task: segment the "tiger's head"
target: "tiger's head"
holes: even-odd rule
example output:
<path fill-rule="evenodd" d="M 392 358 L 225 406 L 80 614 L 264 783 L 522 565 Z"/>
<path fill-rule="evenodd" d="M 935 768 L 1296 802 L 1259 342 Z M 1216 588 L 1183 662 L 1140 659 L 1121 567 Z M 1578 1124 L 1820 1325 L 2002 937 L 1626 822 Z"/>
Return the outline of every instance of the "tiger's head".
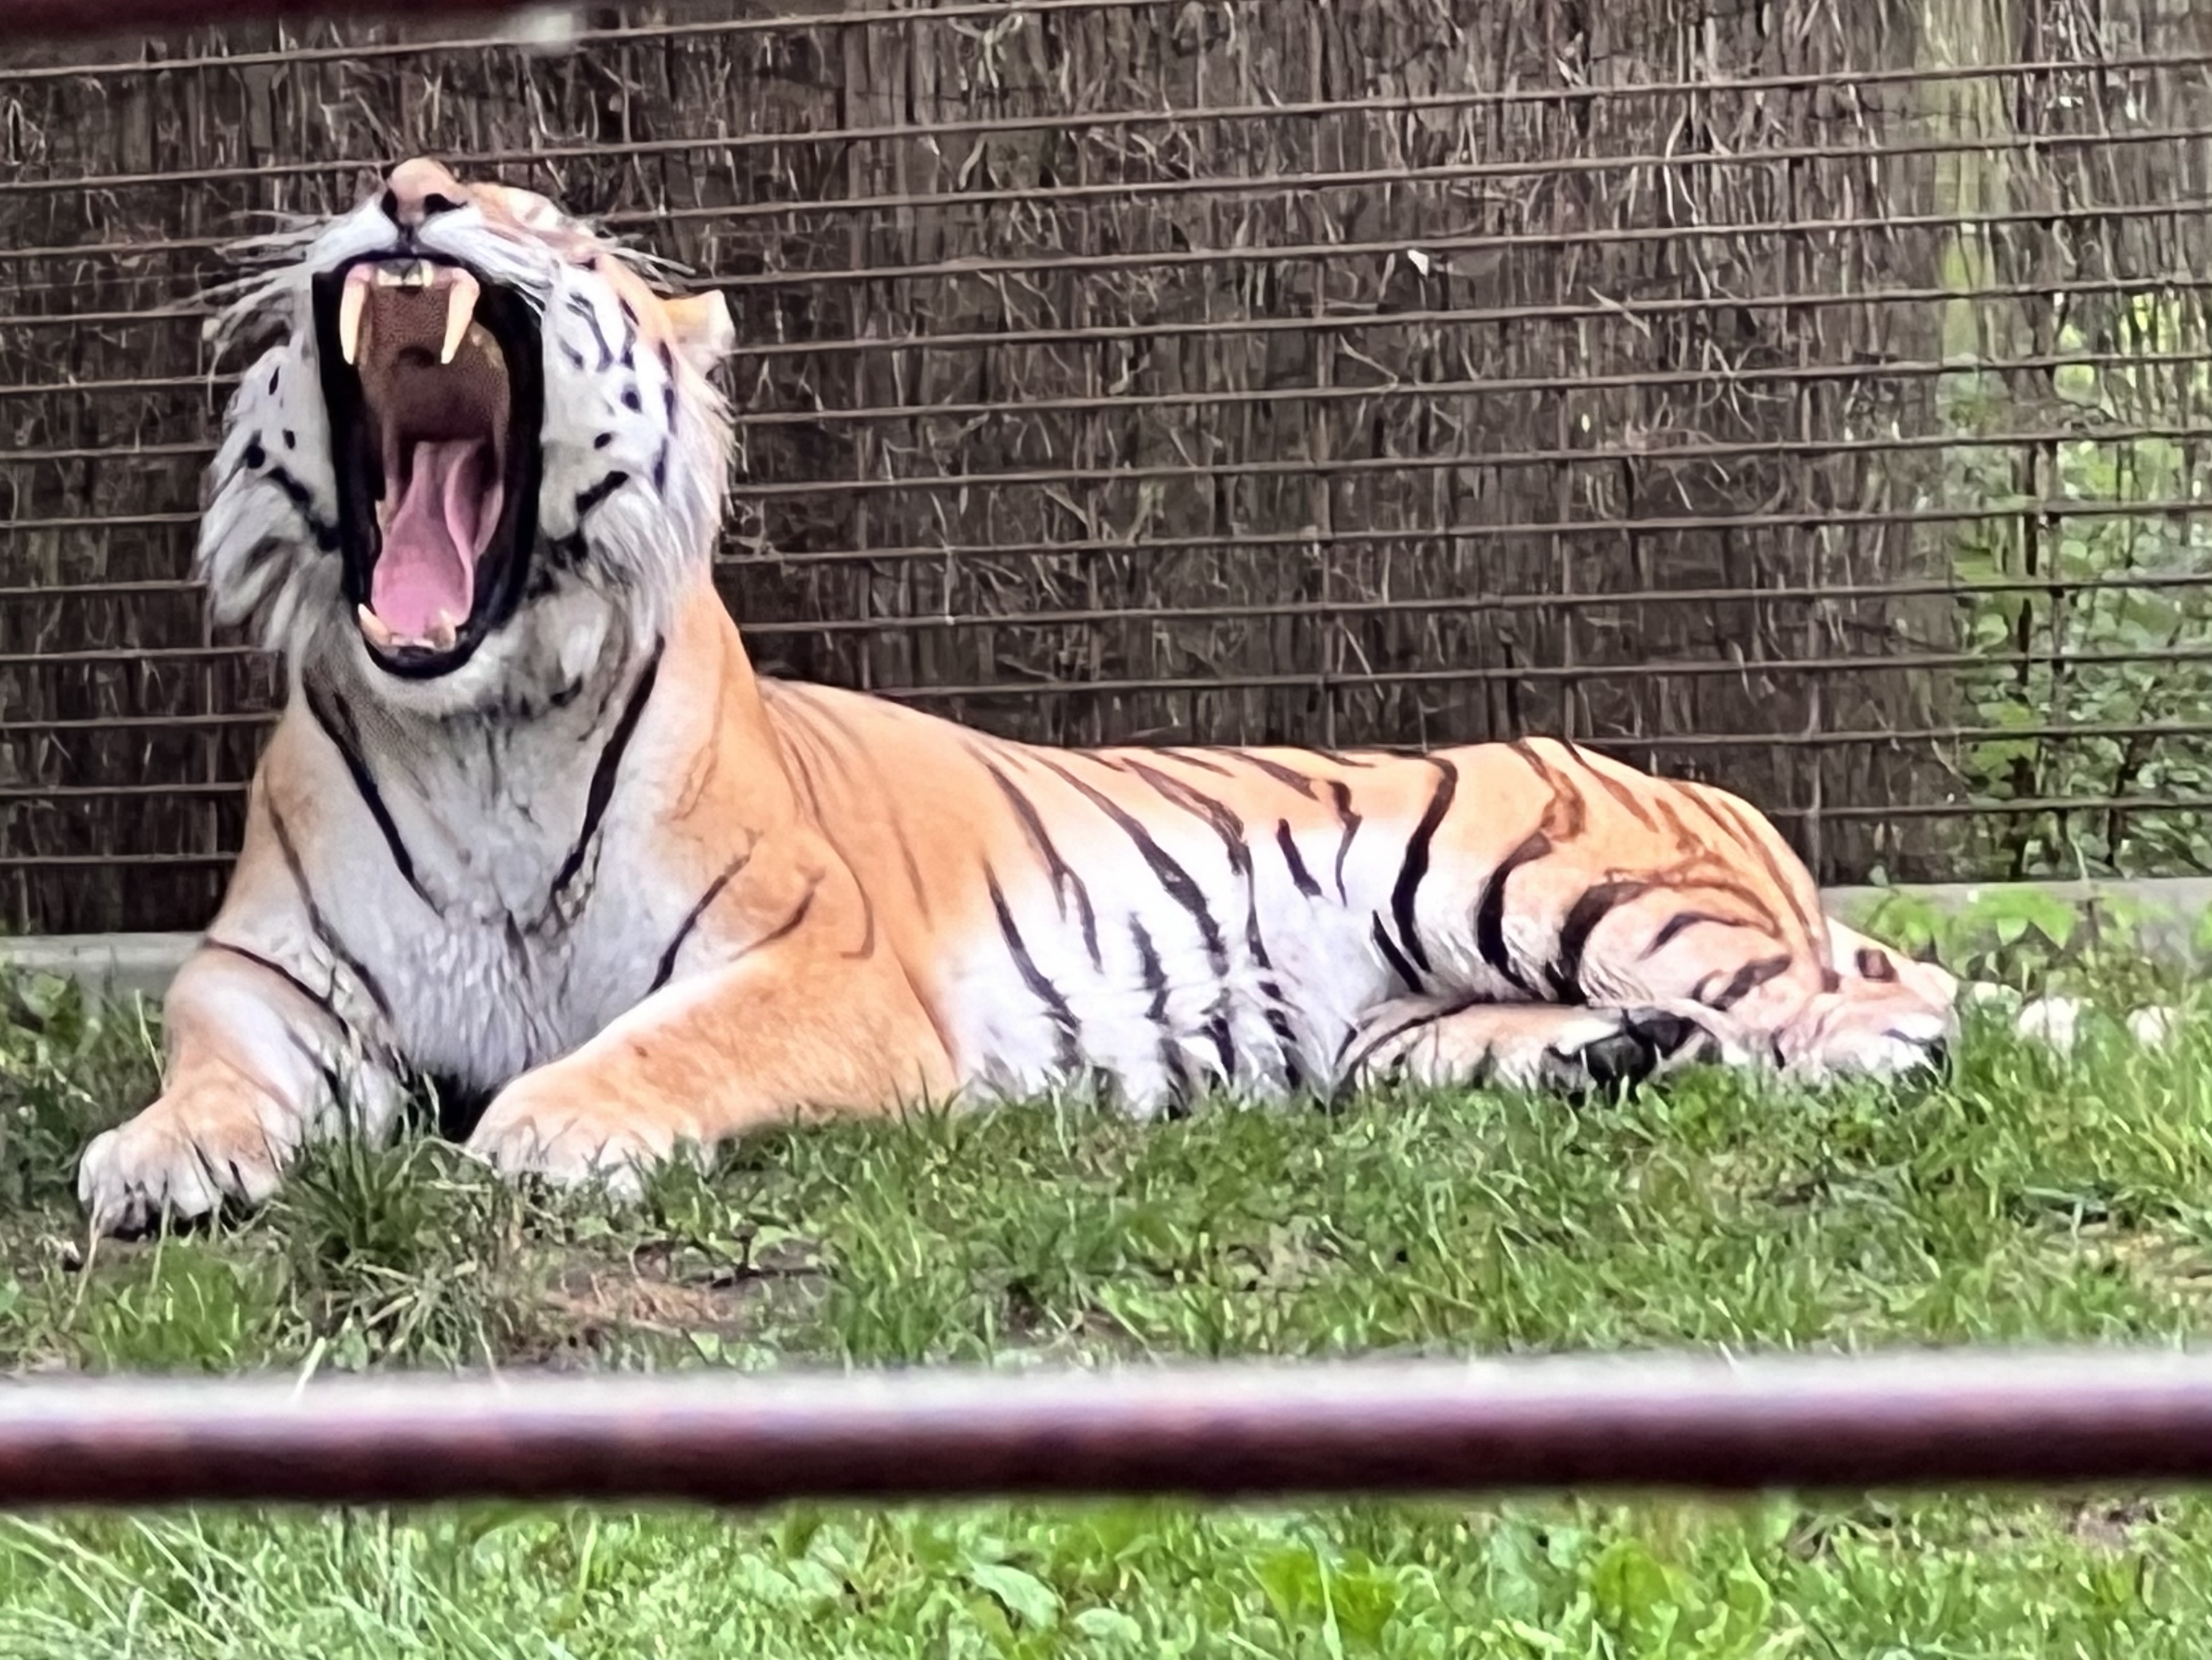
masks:
<path fill-rule="evenodd" d="M 1897 1078 L 1948 1075 L 1960 1031 L 1958 979 L 1941 965 L 1893 950 L 1831 919 L 1826 924 L 1832 984 L 1811 1000 L 1777 1037 L 1777 1057 L 1789 1073 L 1814 1081 L 1841 1073 Z"/>
<path fill-rule="evenodd" d="M 496 184 L 463 185 L 435 161 L 402 162 L 352 213 L 251 246 L 272 267 L 236 285 L 219 333 L 276 332 L 232 397 L 207 484 L 197 563 L 218 624 L 244 627 L 294 662 L 349 671 L 356 688 L 421 714 L 449 714 L 533 683 L 549 690 L 579 679 L 621 635 L 655 632 L 708 558 L 722 512 L 730 436 L 726 408 L 706 377 L 734 342 L 720 294 L 670 298 L 646 277 L 650 267 L 534 192 Z"/>

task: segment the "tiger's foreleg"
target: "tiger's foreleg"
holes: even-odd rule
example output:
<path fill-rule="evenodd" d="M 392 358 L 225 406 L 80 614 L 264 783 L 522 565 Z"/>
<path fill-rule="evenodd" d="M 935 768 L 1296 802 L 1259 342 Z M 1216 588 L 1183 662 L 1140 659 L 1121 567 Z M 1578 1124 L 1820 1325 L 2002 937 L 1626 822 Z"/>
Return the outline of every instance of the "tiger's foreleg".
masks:
<path fill-rule="evenodd" d="M 227 1198 L 256 1204 L 270 1195 L 306 1140 L 349 1128 L 374 1138 L 390 1130 L 404 1098 L 396 1072 L 367 1049 L 328 994 L 272 957 L 210 939 L 189 958 L 173 982 L 164 1002 L 165 1081 L 158 1098 L 131 1119 L 94 1139 L 79 1161 L 78 1193 L 96 1231 L 136 1232 L 167 1214 L 179 1220 L 212 1212 Z"/>
<path fill-rule="evenodd" d="M 700 1152 L 749 1130 L 821 1115 L 889 1115 L 910 1104 L 949 1096 L 955 1082 L 952 1061 L 917 994 L 887 952 L 854 960 L 821 930 L 805 927 L 732 963 L 677 982 L 648 997 L 570 1055 L 521 1075 L 495 1097 L 465 1145 L 499 1170 L 571 1183 L 601 1176 L 614 1191 L 634 1191 L 642 1171 L 688 1145 Z"/>
<path fill-rule="evenodd" d="M 1346 1044 L 1339 1075 L 1349 1087 L 1370 1086 L 1397 1079 L 1430 1086 L 1490 1084 L 1575 1093 L 1634 1083 L 1690 1061 L 1718 1058 L 1724 1053 L 1722 1040 L 1692 1018 L 1659 1007 L 1605 1009 L 1546 1004 L 1401 997 L 1371 1010 Z"/>
<path fill-rule="evenodd" d="M 1550 954 L 1505 960 L 1522 984 L 1560 983 L 1579 994 L 1571 1003 L 1403 998 L 1370 1012 L 1345 1051 L 1347 1082 L 1398 1075 L 1428 1084 L 1491 1082 L 1570 1091 L 1639 1081 L 1701 1060 L 1753 1067 L 1810 1083 L 1848 1076 L 1892 1078 L 1945 1069 L 1956 1033 L 1955 981 L 1941 969 L 1907 959 L 1846 928 L 1816 920 L 1809 928 L 1784 927 L 1717 889 L 1694 899 L 1655 885 L 1620 884 L 1630 891 L 1578 931 L 1571 954 L 1539 933 L 1528 936 Z"/>

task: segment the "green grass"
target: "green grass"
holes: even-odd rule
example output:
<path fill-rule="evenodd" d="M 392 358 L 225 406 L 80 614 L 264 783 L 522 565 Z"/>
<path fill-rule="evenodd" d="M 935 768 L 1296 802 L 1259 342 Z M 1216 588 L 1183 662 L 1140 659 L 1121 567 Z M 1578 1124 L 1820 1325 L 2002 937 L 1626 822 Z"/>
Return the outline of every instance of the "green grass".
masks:
<path fill-rule="evenodd" d="M 70 1159 L 86 1131 L 146 1098 L 153 1049 L 140 1022 L 90 1020 L 66 998 L 17 988 L 0 1038 L 0 1365 L 19 1371 L 501 1365 L 612 1368 L 1680 1345 L 1808 1348 L 1978 1340 L 2183 1341 L 2203 1329 L 2212 1301 L 2212 1018 L 2164 1055 L 2096 1037 L 2070 1061 L 1978 1031 L 1953 1085 L 1910 1098 L 1863 1087 L 1808 1098 L 1717 1076 L 1583 1110 L 1500 1095 L 1376 1098 L 1339 1116 L 1220 1110 L 1150 1128 L 1050 1106 L 896 1128 L 835 1128 L 759 1140 L 702 1174 L 671 1173 L 631 1212 L 501 1188 L 432 1142 L 321 1154 L 267 1212 L 212 1232 L 87 1251 L 69 1196 Z M 1206 1510 L 1176 1505 L 788 1509 L 758 1517 L 578 1508 L 442 1507 L 387 1515 L 213 1511 L 0 1520 L 0 1655 L 1587 1656 L 2191 1656 L 2212 1619 L 2212 1506 L 2189 1494 L 1776 1499 L 1738 1507 L 1599 1499 Z"/>

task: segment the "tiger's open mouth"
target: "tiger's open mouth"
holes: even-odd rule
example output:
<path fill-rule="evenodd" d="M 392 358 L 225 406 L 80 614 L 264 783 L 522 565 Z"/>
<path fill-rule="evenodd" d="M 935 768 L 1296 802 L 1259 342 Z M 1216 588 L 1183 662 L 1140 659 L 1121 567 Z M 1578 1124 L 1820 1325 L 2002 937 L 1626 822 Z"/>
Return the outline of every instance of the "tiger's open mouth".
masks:
<path fill-rule="evenodd" d="M 319 370 L 331 427 L 345 590 L 373 661 L 392 674 L 423 679 L 453 672 L 513 613 L 520 598 L 534 532 L 543 401 L 538 319 L 522 296 L 449 260 L 412 256 L 362 258 L 315 279 L 314 308 Z"/>

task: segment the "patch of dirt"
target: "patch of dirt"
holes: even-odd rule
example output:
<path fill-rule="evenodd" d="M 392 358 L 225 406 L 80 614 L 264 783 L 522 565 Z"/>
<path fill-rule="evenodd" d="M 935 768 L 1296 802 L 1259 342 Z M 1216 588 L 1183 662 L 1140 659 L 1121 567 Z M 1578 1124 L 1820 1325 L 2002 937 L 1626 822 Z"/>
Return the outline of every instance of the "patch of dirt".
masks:
<path fill-rule="evenodd" d="M 1003 1288 L 1005 1325 L 1000 1335 L 1008 1357 L 1019 1353 L 1028 1363 L 1085 1362 L 1105 1357 L 1121 1361 L 1141 1359 L 1147 1347 L 1137 1334 L 1105 1310 L 1086 1305 L 1068 1323 L 1048 1316 L 1028 1286 L 1016 1282 Z"/>
<path fill-rule="evenodd" d="M 574 1263 L 565 1268 L 544 1299 L 548 1308 L 579 1328 L 622 1327 L 672 1335 L 695 1330 L 735 1331 L 742 1328 L 743 1292 L 739 1285 L 683 1285 L 650 1278 L 625 1267 Z"/>
<path fill-rule="evenodd" d="M 664 1243 L 642 1245 L 626 1260 L 578 1259 L 563 1263 L 541 1300 L 542 1310 L 563 1333 L 562 1348 L 601 1351 L 611 1339 L 637 1334 L 684 1341 L 705 1335 L 725 1340 L 757 1337 L 773 1324 L 802 1313 L 823 1294 L 825 1278 L 811 1248 L 792 1241 L 774 1249 L 749 1252 L 746 1262 L 714 1261 L 696 1250 Z"/>
<path fill-rule="evenodd" d="M 2085 1544 L 2113 1552 L 2125 1551 L 2134 1546 L 2136 1530 L 2158 1517 L 2155 1505 L 2146 1499 L 2119 1501 L 2076 1501 L 2070 1505 L 2066 1530 L 2075 1539 Z"/>

